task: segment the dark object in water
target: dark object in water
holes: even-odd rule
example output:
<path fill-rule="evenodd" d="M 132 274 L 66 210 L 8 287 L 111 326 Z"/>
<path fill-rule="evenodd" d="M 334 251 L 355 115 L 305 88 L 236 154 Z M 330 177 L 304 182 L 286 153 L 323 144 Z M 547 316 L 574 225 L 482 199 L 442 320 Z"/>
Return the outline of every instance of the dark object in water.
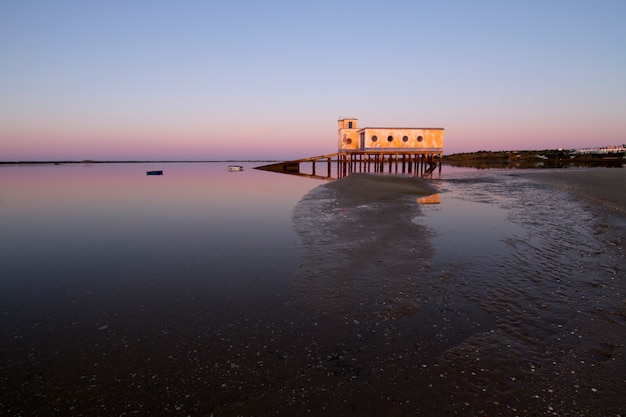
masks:
<path fill-rule="evenodd" d="M 146 175 L 163 175 L 163 171 L 161 170 L 155 170 L 153 171 L 148 171 L 147 170 Z"/>

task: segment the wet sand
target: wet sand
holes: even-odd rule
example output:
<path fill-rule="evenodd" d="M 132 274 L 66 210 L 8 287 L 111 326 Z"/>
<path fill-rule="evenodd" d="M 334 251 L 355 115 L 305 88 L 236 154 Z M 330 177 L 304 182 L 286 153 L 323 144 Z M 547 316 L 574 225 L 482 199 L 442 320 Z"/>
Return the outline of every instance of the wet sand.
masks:
<path fill-rule="evenodd" d="M 615 218 L 626 217 L 626 169 L 614 168 L 599 168 L 595 169 L 561 170 L 552 170 L 544 172 L 534 173 L 527 175 L 530 177 L 556 186 L 576 196 L 581 199 L 594 204 L 601 208 L 607 209 L 615 212 Z"/>
<path fill-rule="evenodd" d="M 320 187 L 304 198 L 294 212 L 294 221 L 306 248 L 305 260 L 294 282 L 303 303 L 310 305 L 318 318 L 346 323 L 337 347 L 344 379 L 334 383 L 320 376 L 305 392 L 312 403 L 326 404 L 337 415 L 623 415 L 626 411 L 626 365 L 624 359 L 626 312 L 624 299 L 624 171 L 620 170 L 594 170 L 582 172 L 495 172 L 476 177 L 407 184 L 405 178 L 379 177 L 361 174 Z M 418 208 L 413 194 L 427 193 L 431 184 L 457 197 L 442 203 L 442 210 L 471 199 L 475 205 L 498 206 L 508 214 L 507 221 L 524 230 L 503 239 L 504 251 L 490 256 L 479 233 L 473 237 L 476 249 L 470 254 L 444 258 L 432 242 L 438 231 L 428 227 L 428 214 Z M 326 394 L 310 394 L 322 385 Z M 462 227 L 454 233 L 464 234 Z"/>

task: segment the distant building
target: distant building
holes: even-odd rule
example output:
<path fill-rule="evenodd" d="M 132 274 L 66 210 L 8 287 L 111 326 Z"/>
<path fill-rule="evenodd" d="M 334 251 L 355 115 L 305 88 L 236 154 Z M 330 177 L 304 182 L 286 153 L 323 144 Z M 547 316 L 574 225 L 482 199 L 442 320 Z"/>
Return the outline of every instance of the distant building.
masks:
<path fill-rule="evenodd" d="M 626 151 L 626 145 L 622 145 L 618 146 L 611 146 L 592 148 L 586 148 L 578 149 L 574 152 L 577 154 L 624 154 Z"/>
<path fill-rule="evenodd" d="M 429 153 L 438 154 L 443 153 L 443 128 L 417 128 L 395 127 L 373 127 L 357 128 L 357 118 L 343 118 L 338 120 L 338 152 L 378 152 L 382 151 L 391 152 Z"/>

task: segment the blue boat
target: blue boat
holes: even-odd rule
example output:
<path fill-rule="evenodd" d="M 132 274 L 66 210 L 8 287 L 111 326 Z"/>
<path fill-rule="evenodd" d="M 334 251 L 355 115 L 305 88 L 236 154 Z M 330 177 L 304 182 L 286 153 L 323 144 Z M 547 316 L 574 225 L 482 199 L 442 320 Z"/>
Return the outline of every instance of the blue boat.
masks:
<path fill-rule="evenodd" d="M 153 171 L 148 171 L 147 170 L 146 175 L 163 175 L 163 171 L 161 170 L 155 170 Z"/>

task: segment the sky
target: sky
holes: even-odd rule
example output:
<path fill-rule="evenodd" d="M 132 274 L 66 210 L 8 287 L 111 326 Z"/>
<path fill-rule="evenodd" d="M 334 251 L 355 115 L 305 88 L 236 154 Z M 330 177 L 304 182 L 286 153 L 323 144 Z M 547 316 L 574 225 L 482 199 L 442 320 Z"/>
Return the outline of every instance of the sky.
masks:
<path fill-rule="evenodd" d="M 485 150 L 567 149 L 626 144 L 626 0 L 501 0 L 448 1 L 240 0 L 126 0 L 122 1 L 44 0 L 0 0 L 0 161 L 41 160 L 156 160 L 292 159 L 336 152 L 338 117 L 357 117 L 359 127 L 444 127 L 444 154 Z"/>

